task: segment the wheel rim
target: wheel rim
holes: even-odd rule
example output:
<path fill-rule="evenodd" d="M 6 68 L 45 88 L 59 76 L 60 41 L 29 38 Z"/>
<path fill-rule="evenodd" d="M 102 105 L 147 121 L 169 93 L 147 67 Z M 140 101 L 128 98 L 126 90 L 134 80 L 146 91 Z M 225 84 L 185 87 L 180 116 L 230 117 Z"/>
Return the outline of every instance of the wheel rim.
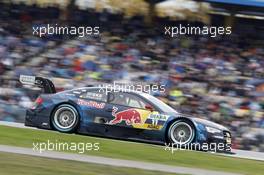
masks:
<path fill-rule="evenodd" d="M 189 143 L 193 140 L 194 136 L 194 133 L 192 128 L 188 123 L 184 122 L 178 122 L 173 125 L 170 130 L 170 136 L 173 142 L 177 144 L 184 145 Z"/>
<path fill-rule="evenodd" d="M 75 123 L 77 119 L 76 113 L 75 112 L 72 108 L 68 107 L 62 107 L 60 108 L 55 112 L 54 117 L 54 123 L 61 129 L 70 129 Z"/>

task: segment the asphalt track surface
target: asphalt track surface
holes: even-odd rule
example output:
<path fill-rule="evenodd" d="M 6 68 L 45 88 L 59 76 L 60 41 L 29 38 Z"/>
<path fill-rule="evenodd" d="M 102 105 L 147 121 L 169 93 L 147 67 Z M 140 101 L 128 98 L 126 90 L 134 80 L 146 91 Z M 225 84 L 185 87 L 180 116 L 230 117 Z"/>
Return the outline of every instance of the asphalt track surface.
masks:
<path fill-rule="evenodd" d="M 19 154 L 42 157 L 47 158 L 59 159 L 77 161 L 89 163 L 101 164 L 105 165 L 123 167 L 131 168 L 135 168 L 154 171 L 158 171 L 172 173 L 186 174 L 197 175 L 203 175 L 207 174 L 216 175 L 239 175 L 241 174 L 222 172 L 209 170 L 205 170 L 196 168 L 190 168 L 175 166 L 171 166 L 153 163 L 149 163 L 143 162 L 109 158 L 94 156 L 82 155 L 78 154 L 66 153 L 50 151 L 46 151 L 41 153 L 29 148 L 25 148 L 10 146 L 0 145 L 0 152 L 5 152 Z"/>
<path fill-rule="evenodd" d="M 29 148 L 16 147 L 3 145 L 0 145 L 0 151 L 5 152 L 35 156 L 58 159 L 70 160 L 83 162 L 100 164 L 113 166 L 124 167 L 135 168 L 155 171 L 159 171 L 171 173 L 187 174 L 198 175 L 210 174 L 215 175 L 239 175 L 235 173 L 222 172 L 218 171 L 207 170 L 195 168 L 191 168 L 175 166 L 163 165 L 162 164 L 150 163 L 135 161 L 108 158 L 95 156 L 82 155 L 78 154 L 66 153 L 51 151 L 46 151 L 41 153 Z M 264 153 L 250 151 L 236 150 L 231 150 L 236 154 L 221 154 L 219 155 L 228 156 L 242 158 L 264 161 Z M 0 121 L 0 125 L 20 128 L 37 129 L 37 128 L 26 127 L 23 123 L 4 122 Z M 218 154 L 217 152 L 213 154 Z"/>

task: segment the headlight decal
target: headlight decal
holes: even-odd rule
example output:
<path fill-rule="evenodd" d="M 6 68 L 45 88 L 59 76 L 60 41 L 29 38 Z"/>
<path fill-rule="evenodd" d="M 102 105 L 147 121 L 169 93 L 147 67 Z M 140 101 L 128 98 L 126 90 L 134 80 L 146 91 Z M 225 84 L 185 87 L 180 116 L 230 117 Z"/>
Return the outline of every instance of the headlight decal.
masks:
<path fill-rule="evenodd" d="M 212 133 L 221 133 L 221 130 L 219 129 L 208 126 L 204 127 L 206 128 L 207 132 Z"/>

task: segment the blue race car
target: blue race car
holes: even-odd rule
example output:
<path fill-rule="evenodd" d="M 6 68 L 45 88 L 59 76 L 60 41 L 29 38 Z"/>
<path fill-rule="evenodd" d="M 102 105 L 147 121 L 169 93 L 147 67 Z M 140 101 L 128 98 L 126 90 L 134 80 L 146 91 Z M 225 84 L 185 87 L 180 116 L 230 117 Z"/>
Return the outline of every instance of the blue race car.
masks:
<path fill-rule="evenodd" d="M 164 144 L 164 143 L 177 144 L 182 146 L 196 143 L 200 144 L 221 143 L 224 148 L 229 152 L 231 141 L 231 132 L 225 127 L 207 120 L 196 118 L 179 113 L 163 102 L 147 93 L 131 91 L 106 91 L 106 89 L 101 87 L 87 87 L 64 91 L 56 93 L 53 83 L 48 79 L 40 77 L 28 76 L 20 75 L 20 82 L 24 84 L 29 84 L 38 86 L 44 89 L 44 93 L 37 98 L 32 108 L 27 110 L 25 121 L 25 125 L 47 129 L 57 130 L 61 132 L 70 133 L 74 132 L 79 133 L 104 137 L 109 137 L 113 138 Z"/>

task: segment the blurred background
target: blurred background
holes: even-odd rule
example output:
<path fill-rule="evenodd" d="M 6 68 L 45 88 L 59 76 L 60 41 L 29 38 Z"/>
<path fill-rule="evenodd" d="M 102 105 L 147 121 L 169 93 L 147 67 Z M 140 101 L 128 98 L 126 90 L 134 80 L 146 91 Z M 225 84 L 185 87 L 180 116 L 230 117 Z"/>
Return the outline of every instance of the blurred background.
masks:
<path fill-rule="evenodd" d="M 264 152 L 264 30 L 264 2 L 253 0 L 199 0 L 195 1 L 187 0 L 96 0 L 1 0 L 0 5 L 0 121 L 23 122 L 26 108 L 30 106 L 40 92 L 39 89 L 24 87 L 17 81 L 20 74 L 44 76 L 53 80 L 58 91 L 76 87 L 91 86 L 103 83 L 140 83 L 165 85 L 166 89 L 165 93 L 155 93 L 154 95 L 177 110 L 198 117 L 207 119 L 224 125 L 232 130 L 233 138 L 233 148 L 259 151 Z M 232 26 L 232 35 L 220 35 L 214 38 L 200 35 L 188 35 L 171 38 L 164 34 L 164 26 L 177 26 L 180 24 L 194 26 Z M 40 38 L 32 34 L 34 26 L 41 26 L 48 24 L 56 24 L 66 26 L 100 26 L 100 35 L 83 37 L 64 35 L 46 35 Z"/>

